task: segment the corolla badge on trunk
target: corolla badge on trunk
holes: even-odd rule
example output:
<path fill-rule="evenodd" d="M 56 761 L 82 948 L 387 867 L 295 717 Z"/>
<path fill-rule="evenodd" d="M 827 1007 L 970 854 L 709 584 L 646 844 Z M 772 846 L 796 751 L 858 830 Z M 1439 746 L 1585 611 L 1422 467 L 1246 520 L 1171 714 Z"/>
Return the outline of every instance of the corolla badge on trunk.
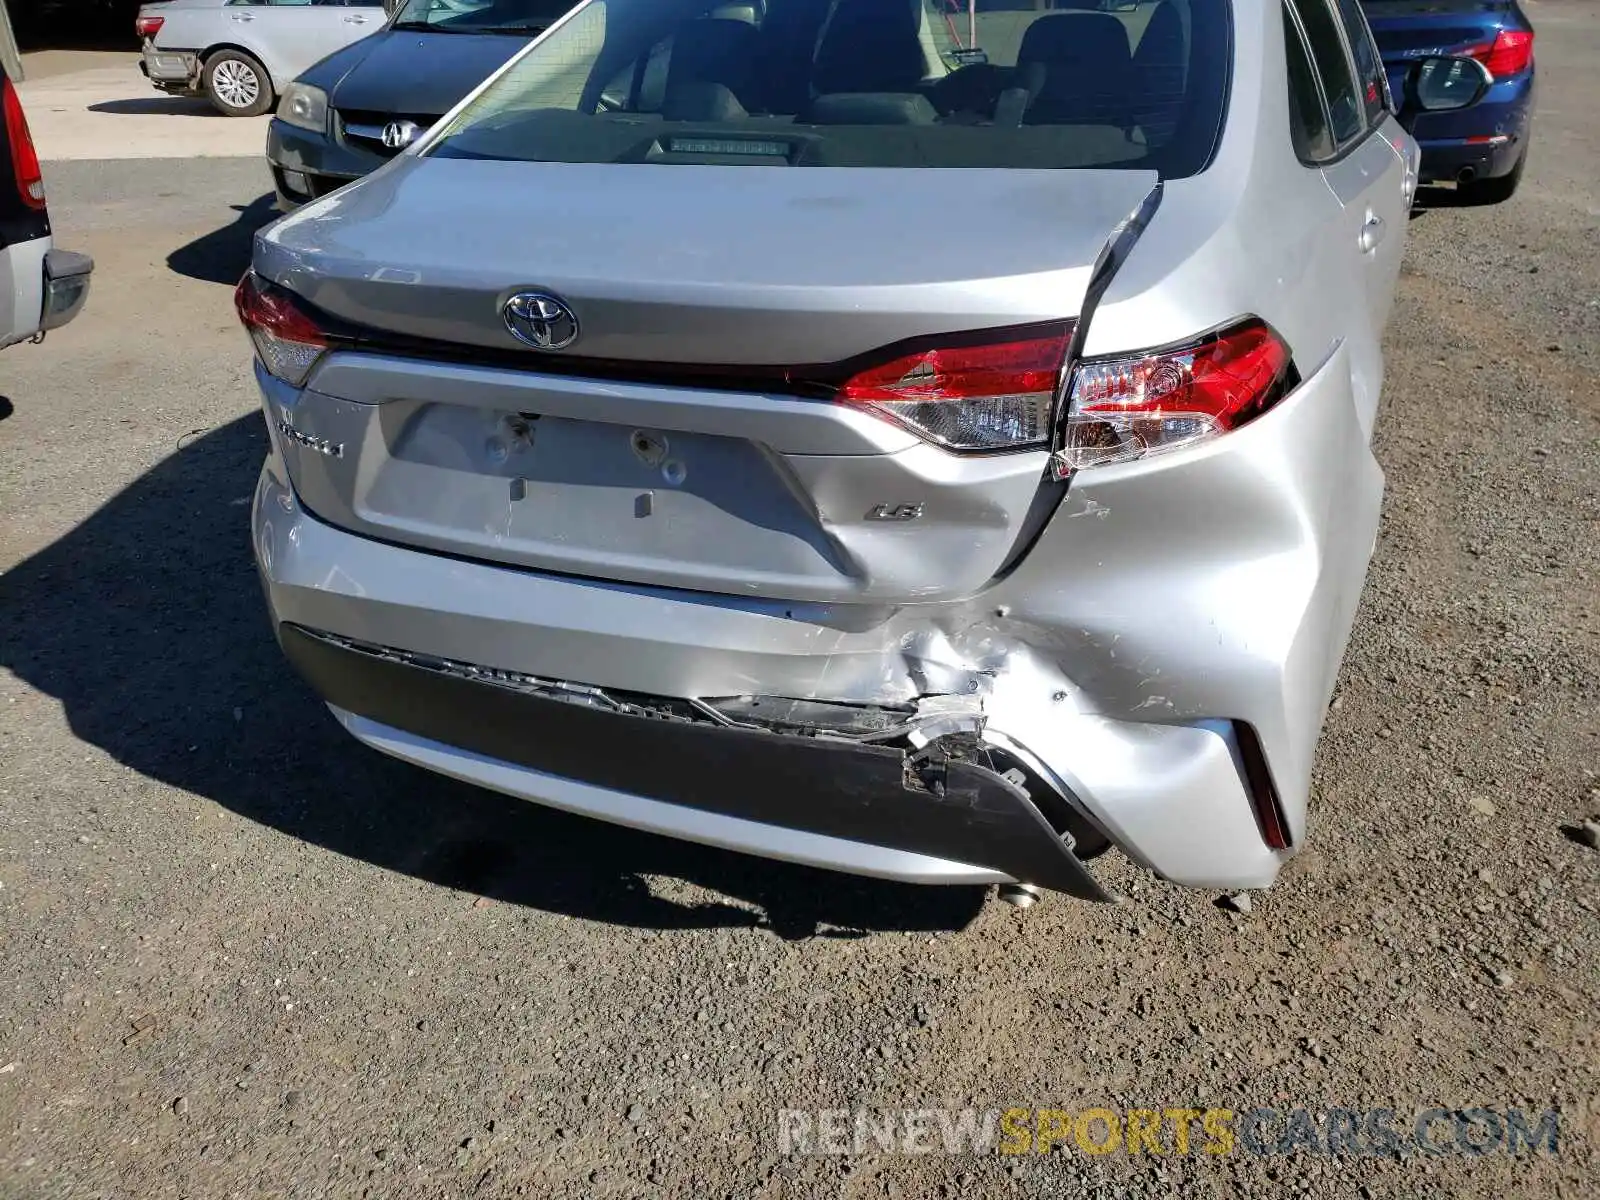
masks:
<path fill-rule="evenodd" d="M 507 299 L 501 310 L 507 329 L 522 342 L 541 350 L 559 350 L 571 345 L 578 338 L 579 328 L 576 316 L 564 302 L 545 292 L 528 291 L 514 294 Z"/>

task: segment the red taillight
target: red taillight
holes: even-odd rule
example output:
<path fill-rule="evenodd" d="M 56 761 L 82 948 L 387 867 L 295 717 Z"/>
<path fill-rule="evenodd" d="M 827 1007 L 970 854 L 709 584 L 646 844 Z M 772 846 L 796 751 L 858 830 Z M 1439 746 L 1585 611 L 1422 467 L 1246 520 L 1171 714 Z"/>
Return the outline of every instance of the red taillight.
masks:
<path fill-rule="evenodd" d="M 1469 48 L 1465 53 L 1483 64 L 1493 78 L 1498 79 L 1518 74 L 1527 69 L 1532 61 L 1534 38 L 1533 31 L 1502 30 L 1493 42 Z"/>
<path fill-rule="evenodd" d="M 158 16 L 138 16 L 135 21 L 136 36 L 142 39 L 154 38 L 164 24 L 164 17 Z"/>
<path fill-rule="evenodd" d="M 863 405 L 908 427 L 922 437 L 953 450 L 1007 450 L 1045 444 L 1071 330 L 1070 322 L 1051 325 L 953 336 L 860 370 L 845 381 L 835 394 L 839 400 Z"/>
<path fill-rule="evenodd" d="M 236 290 L 235 303 L 239 318 L 249 333 L 263 364 L 269 373 L 297 387 L 302 384 L 325 351 L 334 341 L 289 291 L 262 280 L 252 271 L 243 277 Z"/>
<path fill-rule="evenodd" d="M 42 211 L 45 207 L 45 192 L 38 157 L 19 98 L 8 77 L 3 82 L 3 104 L 5 123 L 17 187 L 24 205 Z"/>
<path fill-rule="evenodd" d="M 1193 444 L 1240 427 L 1269 409 L 1284 393 L 1291 360 L 1289 349 L 1268 325 L 1251 318 L 1189 345 L 1112 358 L 1086 360 L 1073 371 L 1066 434 L 1060 462 L 1069 470 L 1132 460 Z"/>

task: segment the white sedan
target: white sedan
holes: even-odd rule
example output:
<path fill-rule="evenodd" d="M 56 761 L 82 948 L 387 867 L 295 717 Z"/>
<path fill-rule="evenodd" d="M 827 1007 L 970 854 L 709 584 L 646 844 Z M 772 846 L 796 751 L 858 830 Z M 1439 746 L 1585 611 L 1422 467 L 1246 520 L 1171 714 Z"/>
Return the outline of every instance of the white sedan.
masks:
<path fill-rule="evenodd" d="M 303 71 L 328 55 L 384 27 L 388 17 L 382 0 L 169 0 L 140 7 L 135 28 L 144 49 L 140 68 L 158 90 L 185 95 L 204 94 L 221 113 L 230 116 L 256 116 L 270 111 L 283 88 Z"/>

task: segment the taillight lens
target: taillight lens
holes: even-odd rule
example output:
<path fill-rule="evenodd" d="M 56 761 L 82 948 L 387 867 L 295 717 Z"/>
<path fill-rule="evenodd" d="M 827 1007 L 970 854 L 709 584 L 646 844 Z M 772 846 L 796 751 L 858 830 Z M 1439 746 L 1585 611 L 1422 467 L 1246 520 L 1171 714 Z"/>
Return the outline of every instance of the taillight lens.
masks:
<path fill-rule="evenodd" d="M 1187 346 L 1112 358 L 1083 360 L 1073 372 L 1063 449 L 1059 461 L 1070 470 L 1129 461 L 1188 446 L 1235 429 L 1267 411 L 1284 393 L 1292 362 L 1288 346 L 1262 321 L 1249 319 Z"/>
<path fill-rule="evenodd" d="M 1534 33 L 1530 31 L 1502 30 L 1493 42 L 1470 48 L 1466 51 L 1467 55 L 1480 61 L 1495 79 L 1516 75 L 1527 69 L 1533 58 Z"/>
<path fill-rule="evenodd" d="M 259 357 L 269 373 L 296 387 L 302 385 L 320 358 L 335 342 L 291 292 L 263 280 L 252 271 L 245 275 L 236 289 L 235 304 L 240 319 L 251 337 Z"/>
<path fill-rule="evenodd" d="M 907 427 L 927 440 L 956 451 L 1002 451 L 1042 445 L 1048 441 L 1051 417 L 1071 330 L 1070 322 L 969 335 L 948 339 L 861 370 L 845 381 L 835 394 L 838 400 L 864 406 Z"/>
<path fill-rule="evenodd" d="M 45 192 L 38 157 L 19 98 L 9 78 L 4 78 L 0 96 L 17 187 L 23 203 L 33 209 L 42 210 L 46 207 Z"/>
<path fill-rule="evenodd" d="M 136 20 L 136 36 L 142 39 L 155 37 L 164 24 L 164 18 L 160 16 L 138 16 Z"/>

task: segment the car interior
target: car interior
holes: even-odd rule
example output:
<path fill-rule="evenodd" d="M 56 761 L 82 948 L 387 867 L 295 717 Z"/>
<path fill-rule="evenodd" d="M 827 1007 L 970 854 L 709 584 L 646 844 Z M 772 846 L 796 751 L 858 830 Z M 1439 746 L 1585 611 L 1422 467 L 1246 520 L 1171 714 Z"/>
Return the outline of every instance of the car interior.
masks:
<path fill-rule="evenodd" d="M 748 0 L 719 4 L 594 0 L 529 53 L 529 70 L 515 65 L 481 111 L 456 124 L 458 135 L 479 119 L 503 128 L 534 116 L 545 145 L 539 154 L 498 153 L 482 139 L 466 138 L 457 153 L 577 161 L 761 160 L 809 165 L 1083 166 L 1145 163 L 1170 174 L 1193 173 L 1210 155 L 1220 126 L 1230 44 L 1226 5 L 1216 0 L 1123 0 L 1113 12 L 1089 0 L 996 0 Z M 560 116 L 610 119 L 613 133 L 577 128 Z M 692 128 L 641 141 L 641 131 L 662 123 Z M 850 135 L 851 129 L 877 131 L 872 139 Z"/>
<path fill-rule="evenodd" d="M 1024 124 L 1111 124 L 1152 133 L 1151 126 L 1172 126 L 1170 112 L 1182 99 L 1188 57 L 1187 0 L 1156 0 L 1116 12 L 1081 10 L 1007 10 L 993 0 L 982 0 L 976 7 L 937 11 L 917 0 L 775 0 L 770 8 L 757 2 L 715 6 L 685 21 L 609 81 L 599 103 L 609 110 L 661 114 L 668 119 L 723 120 L 744 115 L 787 116 L 805 123 L 933 124 L 938 122 Z"/>

